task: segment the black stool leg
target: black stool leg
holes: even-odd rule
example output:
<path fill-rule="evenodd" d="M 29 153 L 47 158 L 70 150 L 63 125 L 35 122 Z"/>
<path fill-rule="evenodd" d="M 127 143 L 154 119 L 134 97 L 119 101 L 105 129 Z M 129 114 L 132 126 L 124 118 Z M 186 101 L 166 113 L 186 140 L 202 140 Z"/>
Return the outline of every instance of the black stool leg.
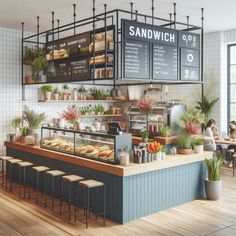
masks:
<path fill-rule="evenodd" d="M 68 191 L 69 189 L 69 199 L 68 203 L 69 213 L 69 220 L 71 220 L 71 183 L 69 183 L 68 189 L 69 187 Z"/>
<path fill-rule="evenodd" d="M 77 204 L 77 182 L 74 182 L 74 222 L 76 222 L 76 218 Z"/>
<path fill-rule="evenodd" d="M 23 177 L 24 191 L 24 199 L 26 196 L 26 167 L 23 167 Z"/>
<path fill-rule="evenodd" d="M 36 197 L 36 203 L 39 204 L 39 172 L 38 171 L 34 172 L 36 173 L 36 192 L 37 190 Z"/>
<path fill-rule="evenodd" d="M 232 160 L 233 158 L 233 178 L 235 175 L 235 158 L 233 156 Z"/>
<path fill-rule="evenodd" d="M 45 174 L 45 208 L 47 208 L 47 177 Z"/>
<path fill-rule="evenodd" d="M 89 204 L 89 188 L 87 188 L 87 198 L 86 211 L 86 228 L 88 228 L 88 218 Z"/>
<path fill-rule="evenodd" d="M 1 159 L 2 163 L 2 188 L 4 188 L 4 161 L 2 160 Z"/>
<path fill-rule="evenodd" d="M 19 165 L 19 174 L 18 172 L 19 176 L 19 198 L 21 195 L 21 168 Z"/>
<path fill-rule="evenodd" d="M 52 211 L 54 211 L 54 177 L 52 177 Z"/>
<path fill-rule="evenodd" d="M 62 215 L 62 211 L 63 197 L 63 182 L 61 178 L 60 185 L 60 217 Z"/>
<path fill-rule="evenodd" d="M 103 187 L 103 193 L 104 197 L 103 195 L 104 199 L 104 203 L 103 201 L 104 205 L 103 207 L 104 207 L 103 211 L 104 209 L 103 216 L 103 223 L 105 227 L 105 202 L 106 204 L 105 197 L 105 184 Z"/>

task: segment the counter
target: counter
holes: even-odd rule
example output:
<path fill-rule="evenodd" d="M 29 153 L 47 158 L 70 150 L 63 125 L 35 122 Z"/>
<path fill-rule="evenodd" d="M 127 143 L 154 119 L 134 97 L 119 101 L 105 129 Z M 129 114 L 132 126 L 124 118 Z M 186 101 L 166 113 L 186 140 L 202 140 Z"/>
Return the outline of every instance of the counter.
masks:
<path fill-rule="evenodd" d="M 87 159 L 43 149 L 36 146 L 27 146 L 19 143 L 5 142 L 7 155 L 17 157 L 23 160 L 30 161 L 38 165 L 46 165 L 51 168 L 63 170 L 69 174 L 76 174 L 89 178 L 104 182 L 106 186 L 106 213 L 107 217 L 123 224 L 134 219 L 190 201 L 204 197 L 204 190 L 205 168 L 204 162 L 205 158 L 212 158 L 212 152 L 204 152 L 203 154 L 179 155 L 167 155 L 165 160 L 142 164 L 131 164 L 126 167 L 99 162 Z"/>

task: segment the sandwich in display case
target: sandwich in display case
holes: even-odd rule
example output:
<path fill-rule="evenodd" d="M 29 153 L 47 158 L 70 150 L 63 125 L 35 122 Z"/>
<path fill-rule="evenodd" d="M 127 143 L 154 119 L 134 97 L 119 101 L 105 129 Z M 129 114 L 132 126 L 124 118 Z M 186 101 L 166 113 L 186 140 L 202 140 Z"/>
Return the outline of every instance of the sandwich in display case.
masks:
<path fill-rule="evenodd" d="M 88 132 L 66 129 L 62 129 L 50 127 L 42 127 L 41 132 L 41 148 L 82 157 L 113 164 L 119 164 L 119 151 L 124 149 L 131 150 L 132 146 L 132 138 L 131 134 L 127 133 L 118 134 L 118 135 L 96 132 Z"/>

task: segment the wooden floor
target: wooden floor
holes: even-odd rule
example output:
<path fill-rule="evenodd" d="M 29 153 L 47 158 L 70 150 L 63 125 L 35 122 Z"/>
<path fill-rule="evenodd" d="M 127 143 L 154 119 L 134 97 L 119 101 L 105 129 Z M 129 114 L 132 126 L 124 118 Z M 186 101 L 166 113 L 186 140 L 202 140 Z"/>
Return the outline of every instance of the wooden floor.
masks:
<path fill-rule="evenodd" d="M 96 222 L 94 219 L 88 229 L 81 223 L 74 224 L 64 219 L 59 218 L 57 214 L 52 214 L 49 209 L 47 212 L 44 208 L 36 206 L 35 204 L 21 200 L 16 196 L 0 190 L 0 236 L 13 235 L 11 236 L 26 235 L 34 236 L 45 235 L 49 236 L 56 235 L 62 236 L 66 235 L 117 236 L 131 236 L 135 235 L 146 236 L 156 235 L 171 236 L 179 235 L 194 236 L 198 235 L 221 236 L 227 236 L 236 235 L 236 177 L 232 178 L 232 170 L 228 171 L 225 167 L 223 170 L 223 193 L 222 198 L 218 201 L 213 201 L 199 200 L 192 202 L 133 221 L 124 225 L 119 225 L 113 222 L 107 220 L 107 224 L 104 228 L 101 222 Z"/>

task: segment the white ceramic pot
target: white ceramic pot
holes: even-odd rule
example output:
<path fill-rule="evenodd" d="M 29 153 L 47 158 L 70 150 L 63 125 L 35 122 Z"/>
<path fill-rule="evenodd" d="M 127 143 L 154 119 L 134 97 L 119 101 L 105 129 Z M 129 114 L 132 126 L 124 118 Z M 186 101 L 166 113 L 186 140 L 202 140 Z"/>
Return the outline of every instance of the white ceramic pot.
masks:
<path fill-rule="evenodd" d="M 57 93 L 58 94 L 54 94 L 54 98 L 55 100 L 59 100 L 59 94 Z"/>
<path fill-rule="evenodd" d="M 45 95 L 45 100 L 50 101 L 51 99 L 51 92 L 46 92 Z"/>
<path fill-rule="evenodd" d="M 206 179 L 205 182 L 205 189 L 208 201 L 209 200 L 218 200 L 221 194 L 222 188 L 222 183 L 221 179 L 220 181 L 210 181 Z"/>
<path fill-rule="evenodd" d="M 73 98 L 74 100 L 78 100 L 78 95 L 77 90 L 74 90 L 73 93 Z"/>
<path fill-rule="evenodd" d="M 195 145 L 194 148 L 194 152 L 198 154 L 202 154 L 203 152 L 203 145 Z"/>

